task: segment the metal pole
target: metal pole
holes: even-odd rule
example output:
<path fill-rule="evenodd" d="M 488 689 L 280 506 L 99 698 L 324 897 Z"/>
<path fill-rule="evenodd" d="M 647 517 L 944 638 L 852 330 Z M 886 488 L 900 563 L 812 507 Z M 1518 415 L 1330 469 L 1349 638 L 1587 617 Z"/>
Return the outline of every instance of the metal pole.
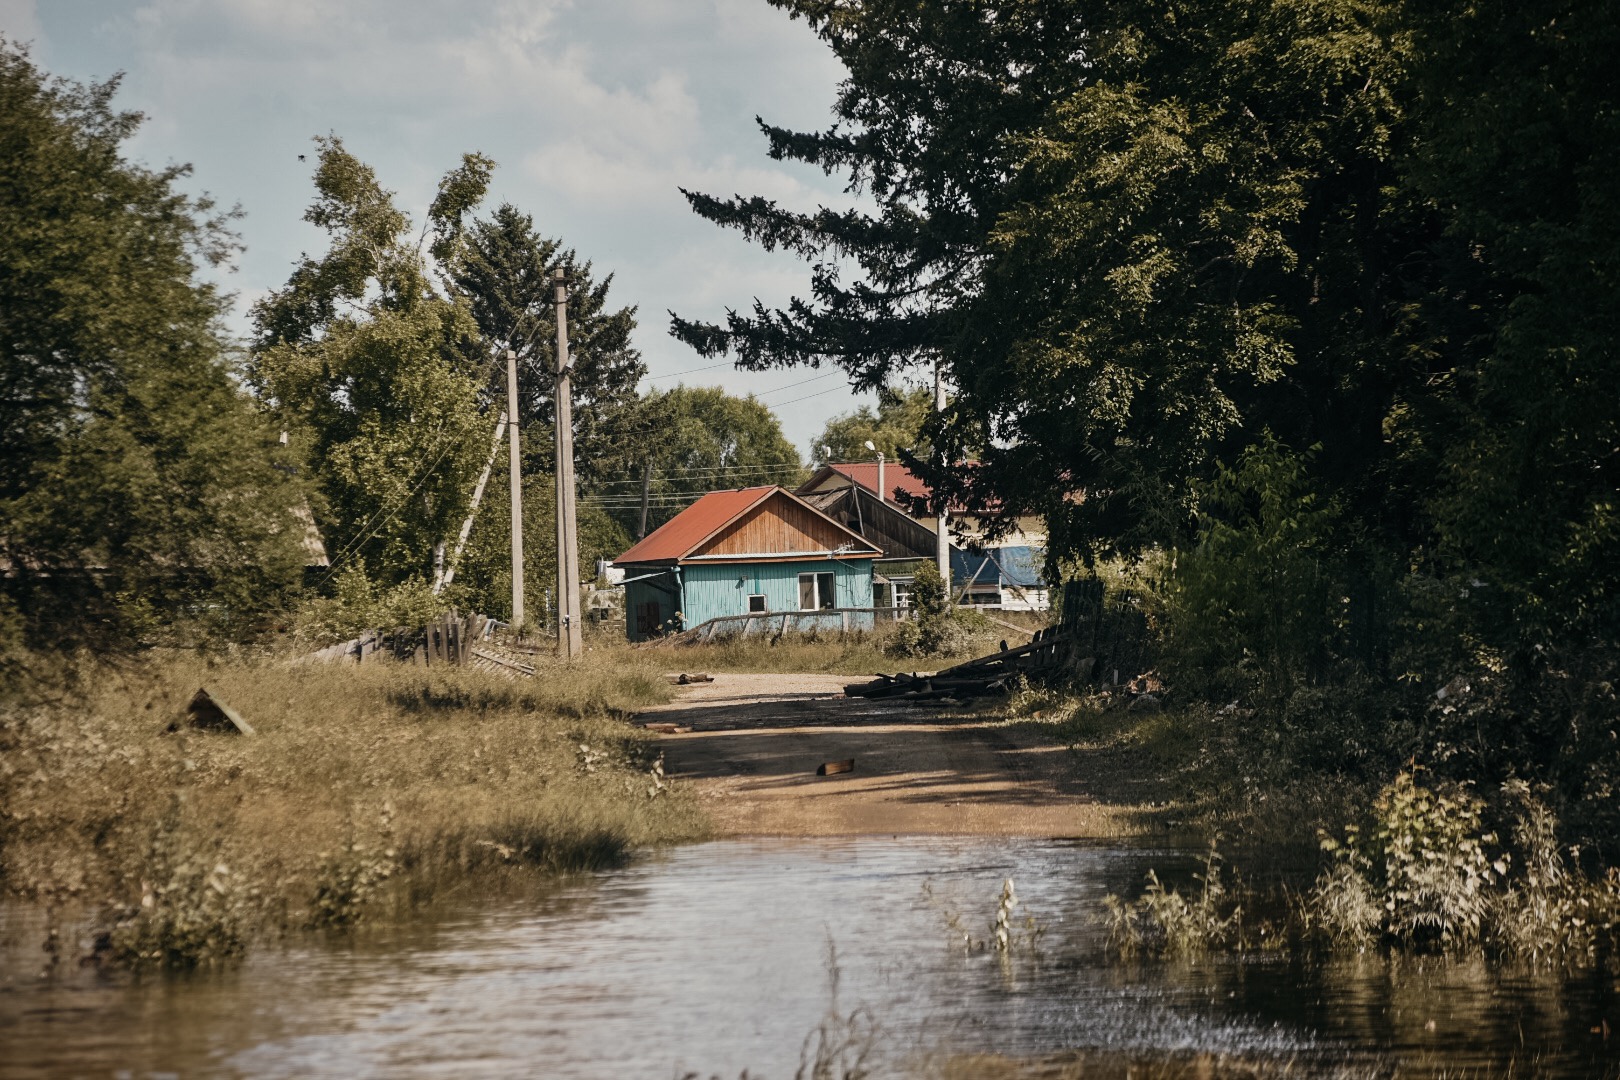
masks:
<path fill-rule="evenodd" d="M 936 522 L 936 556 L 939 574 L 944 585 L 946 597 L 950 597 L 951 579 L 951 571 L 949 554 L 948 519 L 946 506 L 943 500 L 938 504 Z M 946 400 L 940 367 L 937 359 L 934 368 L 934 387 L 936 412 L 943 414 L 946 404 Z M 942 469 L 946 465 L 942 448 L 935 453 L 936 462 Z"/>
<path fill-rule="evenodd" d="M 557 484 L 559 491 L 559 647 L 566 659 L 578 658 L 583 652 L 577 530 L 571 398 L 571 370 L 567 334 L 567 271 L 560 266 L 554 270 L 557 340 L 557 376 L 555 398 L 555 423 L 557 434 Z"/>
<path fill-rule="evenodd" d="M 518 420 L 517 355 L 514 350 L 507 349 L 507 428 L 509 436 L 509 471 L 511 515 L 512 608 L 511 625 L 520 632 L 526 621 L 524 605 L 524 576 L 519 426 Z"/>

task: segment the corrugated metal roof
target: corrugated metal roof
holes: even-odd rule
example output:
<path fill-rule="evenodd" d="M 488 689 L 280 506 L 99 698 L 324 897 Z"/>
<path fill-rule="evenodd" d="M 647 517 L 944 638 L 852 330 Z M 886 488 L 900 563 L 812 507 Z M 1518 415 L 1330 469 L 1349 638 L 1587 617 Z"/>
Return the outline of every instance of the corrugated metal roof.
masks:
<path fill-rule="evenodd" d="M 617 565 L 678 560 L 692 551 L 704 540 L 779 489 L 772 485 L 741 489 L 710 492 L 644 538 L 614 561 Z"/>
<path fill-rule="evenodd" d="M 878 492 L 878 467 L 875 463 L 831 463 L 828 467 L 888 501 L 895 501 L 897 490 L 911 497 L 924 498 L 930 494 L 930 486 L 899 463 L 885 463 L 883 481 L 887 492 Z"/>
<path fill-rule="evenodd" d="M 855 533 L 803 499 L 778 486 L 765 486 L 708 493 L 616 559 L 615 565 L 677 561 L 687 558 L 713 536 L 775 494 L 807 509 L 853 541 L 848 547 L 852 554 L 877 555 L 879 550 Z M 781 558 L 781 554 L 772 554 L 770 558 Z M 738 555 L 733 558 L 743 559 L 749 556 Z"/>
<path fill-rule="evenodd" d="M 826 470 L 842 475 L 870 492 L 877 493 L 888 502 L 897 504 L 900 493 L 915 498 L 927 498 L 932 492 L 928 483 L 914 474 L 903 464 L 896 462 L 885 463 L 883 482 L 888 491 L 878 493 L 878 465 L 874 462 L 853 463 L 830 463 L 822 467 L 823 471 L 798 490 L 802 491 L 819 482 Z M 955 514 L 968 513 L 964 505 L 954 500 L 949 510 Z"/>

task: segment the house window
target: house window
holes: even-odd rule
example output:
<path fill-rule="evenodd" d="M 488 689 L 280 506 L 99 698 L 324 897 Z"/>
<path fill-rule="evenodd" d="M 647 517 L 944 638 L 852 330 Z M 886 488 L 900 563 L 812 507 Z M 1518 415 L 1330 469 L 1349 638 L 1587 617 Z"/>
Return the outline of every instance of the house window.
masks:
<path fill-rule="evenodd" d="M 799 575 L 800 610 L 832 609 L 836 607 L 835 573 L 808 573 Z"/>
<path fill-rule="evenodd" d="M 748 609 L 749 613 L 763 613 L 769 611 L 765 594 L 752 594 L 748 596 Z"/>

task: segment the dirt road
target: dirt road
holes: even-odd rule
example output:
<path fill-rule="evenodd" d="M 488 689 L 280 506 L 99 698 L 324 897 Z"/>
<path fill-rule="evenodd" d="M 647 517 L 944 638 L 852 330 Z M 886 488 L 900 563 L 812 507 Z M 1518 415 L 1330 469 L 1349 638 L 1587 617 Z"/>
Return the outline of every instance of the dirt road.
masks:
<path fill-rule="evenodd" d="M 916 704 L 843 698 L 841 688 L 853 678 L 833 675 L 717 674 L 714 682 L 683 688 L 676 702 L 643 713 L 641 724 L 675 724 L 692 731 L 660 736 L 668 775 L 697 785 L 722 835 L 962 834 L 1059 837 L 1110 837 L 1158 828 L 1146 806 L 1117 782 L 1103 784 L 1083 759 L 1035 733 L 934 703 Z M 853 772 L 817 777 L 819 764 L 853 758 Z M 1109 788 L 1111 800 L 1096 797 Z"/>

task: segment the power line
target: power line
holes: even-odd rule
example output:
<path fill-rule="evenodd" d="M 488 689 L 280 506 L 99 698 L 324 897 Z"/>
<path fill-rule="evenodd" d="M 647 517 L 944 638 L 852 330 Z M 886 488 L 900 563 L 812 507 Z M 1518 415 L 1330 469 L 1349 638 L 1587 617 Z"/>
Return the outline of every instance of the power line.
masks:
<path fill-rule="evenodd" d="M 645 381 L 652 382 L 675 378 L 690 374 L 713 370 L 724 367 L 730 367 L 734 366 L 730 360 L 720 363 L 686 370 L 659 376 L 647 376 Z"/>
<path fill-rule="evenodd" d="M 835 387 L 827 390 L 821 391 L 783 402 L 775 403 L 772 407 L 777 408 L 818 397 L 844 389 L 840 387 Z"/>
<path fill-rule="evenodd" d="M 760 399 L 771 396 L 781 391 L 821 380 L 836 375 L 844 374 L 839 371 L 829 371 L 798 382 L 786 384 L 758 395 Z"/>
<path fill-rule="evenodd" d="M 832 370 L 809 378 L 751 395 L 760 405 L 767 405 L 763 399 L 782 391 L 841 374 L 840 370 Z M 647 427 L 625 431 L 604 430 L 599 433 L 600 437 L 612 442 L 635 436 L 663 430 L 663 425 L 653 425 Z M 771 410 L 838 391 L 845 388 L 835 387 L 823 391 L 767 406 Z"/>
<path fill-rule="evenodd" d="M 655 471 L 653 475 L 655 479 L 662 478 L 668 480 L 689 480 L 701 477 L 714 477 L 729 474 L 770 473 L 794 472 L 797 467 L 787 464 L 774 465 L 742 465 L 682 468 Z M 623 486 L 638 486 L 643 482 L 639 479 L 601 480 L 592 485 L 597 488 Z"/>
<path fill-rule="evenodd" d="M 449 437 L 450 433 L 447 429 L 441 433 L 439 441 L 443 446 L 438 455 L 419 475 L 414 483 L 385 519 L 368 532 L 362 534 L 356 539 L 350 541 L 330 563 L 328 571 L 321 579 L 320 584 L 324 584 L 346 559 L 359 552 L 361 547 L 395 519 L 398 513 L 416 493 L 449 451 L 453 443 Z M 362 524 L 362 529 L 381 512 L 382 506 Z"/>

